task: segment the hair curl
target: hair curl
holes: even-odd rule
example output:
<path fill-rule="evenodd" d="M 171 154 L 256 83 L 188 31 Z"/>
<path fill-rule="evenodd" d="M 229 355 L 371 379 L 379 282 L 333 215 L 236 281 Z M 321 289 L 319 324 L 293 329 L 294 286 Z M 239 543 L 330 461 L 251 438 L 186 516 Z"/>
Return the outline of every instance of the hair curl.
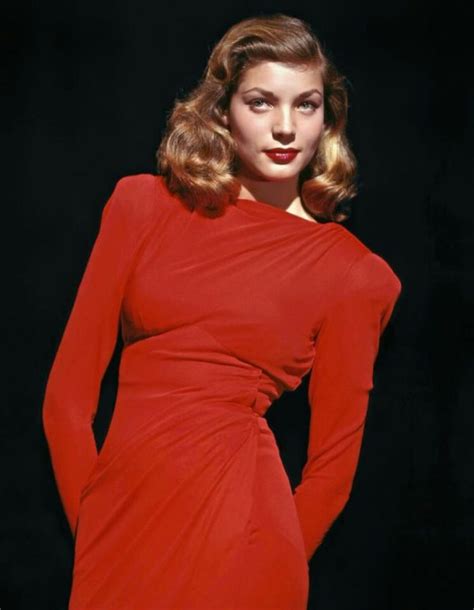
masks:
<path fill-rule="evenodd" d="M 272 61 L 293 65 L 313 65 L 320 69 L 324 86 L 324 102 L 325 124 L 315 156 L 299 175 L 300 196 L 309 213 L 319 220 L 341 222 L 349 217 L 349 208 L 343 208 L 343 203 L 356 195 L 356 160 L 350 148 L 345 132 L 347 120 L 348 100 L 345 79 L 322 49 L 322 45 L 307 23 L 297 18 L 278 13 L 268 16 L 259 16 L 245 19 L 231 27 L 214 47 L 203 75 L 196 87 L 183 99 L 177 98 L 169 115 L 162 140 L 156 153 L 158 171 L 163 177 L 170 191 L 182 197 L 188 205 L 215 212 L 237 199 L 241 186 L 235 175 L 236 165 L 236 147 L 231 134 L 223 122 L 223 114 L 245 71 L 263 61 Z"/>

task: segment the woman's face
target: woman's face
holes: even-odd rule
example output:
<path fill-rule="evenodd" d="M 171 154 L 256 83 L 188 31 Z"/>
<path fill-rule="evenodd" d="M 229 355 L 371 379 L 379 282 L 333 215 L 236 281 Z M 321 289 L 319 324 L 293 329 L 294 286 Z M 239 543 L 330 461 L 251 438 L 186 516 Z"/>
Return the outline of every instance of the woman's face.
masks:
<path fill-rule="evenodd" d="M 229 128 L 237 147 L 237 153 L 240 163 L 238 174 L 254 180 L 275 181 L 284 181 L 295 179 L 311 160 L 317 150 L 320 136 L 324 127 L 324 95 L 322 78 L 319 69 L 312 66 L 291 67 L 285 64 L 274 62 L 263 62 L 247 70 L 241 79 L 238 87 L 231 98 L 228 111 L 224 117 L 225 124 Z M 298 151 L 294 157 L 268 156 L 265 151 L 278 148 L 283 149 L 293 148 Z"/>

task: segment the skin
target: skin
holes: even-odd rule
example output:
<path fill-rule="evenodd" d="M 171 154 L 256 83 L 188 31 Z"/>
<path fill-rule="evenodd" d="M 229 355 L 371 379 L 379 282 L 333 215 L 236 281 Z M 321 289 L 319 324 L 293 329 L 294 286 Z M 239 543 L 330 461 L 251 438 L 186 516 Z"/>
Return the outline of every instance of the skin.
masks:
<path fill-rule="evenodd" d="M 239 165 L 236 176 L 242 184 L 239 197 L 266 202 L 308 220 L 318 222 L 305 210 L 298 191 L 298 176 L 311 160 L 317 150 L 319 141 L 324 128 L 324 91 L 320 70 L 313 65 L 296 67 L 277 62 L 262 62 L 246 71 L 241 78 L 238 87 L 231 98 L 228 110 L 224 115 L 224 123 L 231 133 L 236 145 Z M 265 154 L 266 149 L 294 147 L 300 151 L 293 160 L 286 164 L 278 164 Z M 265 94 L 260 91 L 246 91 L 257 86 L 273 94 Z M 301 94 L 313 89 L 318 90 L 305 97 Z"/>

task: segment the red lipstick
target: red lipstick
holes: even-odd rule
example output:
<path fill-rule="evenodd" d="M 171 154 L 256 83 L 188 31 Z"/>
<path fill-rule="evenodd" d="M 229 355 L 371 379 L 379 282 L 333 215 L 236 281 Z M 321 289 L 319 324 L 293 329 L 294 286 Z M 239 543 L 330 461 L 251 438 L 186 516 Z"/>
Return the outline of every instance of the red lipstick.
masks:
<path fill-rule="evenodd" d="M 299 151 L 298 149 L 290 148 L 273 148 L 275 149 L 264 150 L 265 154 L 271 158 L 275 163 L 281 164 L 285 164 L 291 162 L 295 158 Z"/>

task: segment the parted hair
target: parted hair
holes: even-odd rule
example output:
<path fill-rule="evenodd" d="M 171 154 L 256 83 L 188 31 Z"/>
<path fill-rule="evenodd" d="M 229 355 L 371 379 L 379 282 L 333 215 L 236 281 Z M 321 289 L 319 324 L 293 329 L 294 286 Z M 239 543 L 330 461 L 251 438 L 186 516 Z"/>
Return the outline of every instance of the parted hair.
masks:
<path fill-rule="evenodd" d="M 188 205 L 212 212 L 221 211 L 223 206 L 236 201 L 240 191 L 240 183 L 236 177 L 237 157 L 233 136 L 223 122 L 223 117 L 245 71 L 261 62 L 274 61 L 294 66 L 313 65 L 320 70 L 324 88 L 324 127 L 314 157 L 299 175 L 299 194 L 306 209 L 318 220 L 341 222 L 349 216 L 348 200 L 356 195 L 356 161 L 345 132 L 347 120 L 348 102 L 346 80 L 323 50 L 321 43 L 307 23 L 298 18 L 279 13 L 244 19 L 231 27 L 213 48 L 203 75 L 195 88 L 182 99 L 176 98 L 168 116 L 162 139 L 156 153 L 158 173 L 162 175 L 169 190 L 183 199 Z"/>

